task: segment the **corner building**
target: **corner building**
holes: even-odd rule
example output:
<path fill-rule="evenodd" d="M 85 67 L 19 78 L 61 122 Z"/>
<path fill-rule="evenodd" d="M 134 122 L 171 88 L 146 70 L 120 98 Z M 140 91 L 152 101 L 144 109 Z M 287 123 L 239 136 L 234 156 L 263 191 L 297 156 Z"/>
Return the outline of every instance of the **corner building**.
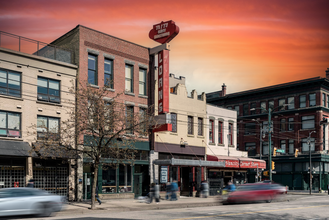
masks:
<path fill-rule="evenodd" d="M 119 97 L 125 105 L 127 111 L 139 112 L 147 109 L 148 103 L 149 55 L 149 49 L 147 48 L 83 26 L 79 25 L 70 31 L 54 41 L 53 44 L 75 51 L 75 61 L 79 67 L 77 78 L 78 83 L 86 84 L 96 89 L 103 87 L 105 83 L 112 82 L 109 89 L 108 98 L 114 97 L 120 93 L 124 93 Z M 140 137 L 140 141 L 136 143 L 136 148 L 138 152 L 134 166 L 127 166 L 119 165 L 118 168 L 108 168 L 104 169 L 100 165 L 98 176 L 98 185 L 101 198 L 131 198 L 144 194 L 148 191 L 149 179 L 149 161 L 148 157 L 149 151 L 149 146 L 148 137 Z M 83 179 L 83 184 L 79 185 L 80 195 L 79 199 L 85 198 L 90 199 L 93 168 L 86 164 L 91 160 L 88 158 L 83 158 L 79 165 L 79 179 Z"/>

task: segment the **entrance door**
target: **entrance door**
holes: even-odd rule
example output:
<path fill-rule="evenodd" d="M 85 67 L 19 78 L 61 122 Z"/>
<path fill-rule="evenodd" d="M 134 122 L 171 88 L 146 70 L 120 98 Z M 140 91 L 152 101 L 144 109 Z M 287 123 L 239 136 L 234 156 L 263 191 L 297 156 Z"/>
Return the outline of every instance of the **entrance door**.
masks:
<path fill-rule="evenodd" d="M 189 196 L 190 192 L 189 188 L 191 180 L 192 182 L 193 180 L 193 175 L 192 168 L 190 167 L 181 167 L 181 195 L 185 196 Z"/>
<path fill-rule="evenodd" d="M 141 196 L 142 194 L 142 173 L 135 173 L 134 176 L 134 191 L 135 197 Z"/>

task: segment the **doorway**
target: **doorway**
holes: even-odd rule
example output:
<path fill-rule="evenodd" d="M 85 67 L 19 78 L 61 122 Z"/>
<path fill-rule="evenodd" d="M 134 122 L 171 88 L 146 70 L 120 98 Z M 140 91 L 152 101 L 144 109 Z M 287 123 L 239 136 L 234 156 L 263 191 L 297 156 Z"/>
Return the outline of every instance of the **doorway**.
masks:
<path fill-rule="evenodd" d="M 193 183 L 193 174 L 192 167 L 181 167 L 181 195 L 185 196 L 189 196 L 190 195 L 190 191 L 189 187 L 191 183 L 192 181 Z"/>
<path fill-rule="evenodd" d="M 142 173 L 135 173 L 134 176 L 134 192 L 135 198 L 140 197 L 138 196 L 142 196 Z"/>

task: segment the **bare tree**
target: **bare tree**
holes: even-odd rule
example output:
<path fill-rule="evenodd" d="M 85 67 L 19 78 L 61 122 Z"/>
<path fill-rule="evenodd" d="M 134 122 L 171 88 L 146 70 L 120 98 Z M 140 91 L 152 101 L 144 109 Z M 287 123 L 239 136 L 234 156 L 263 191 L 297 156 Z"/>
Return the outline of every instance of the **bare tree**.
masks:
<path fill-rule="evenodd" d="M 147 138 L 151 127 L 156 125 L 152 112 L 152 107 L 141 109 L 136 113 L 133 106 L 127 106 L 121 98 L 120 94 L 110 98 L 107 87 L 96 89 L 87 85 L 80 85 L 78 91 L 74 88 L 70 91 L 76 93 L 76 100 L 73 104 L 74 108 L 71 108 L 69 112 L 69 119 L 61 122 L 59 126 L 55 126 L 51 127 L 43 125 L 41 122 L 33 126 L 34 137 L 38 136 L 32 143 L 32 152 L 43 158 L 63 158 L 86 157 L 90 159 L 90 164 L 94 169 L 92 188 L 91 209 L 95 209 L 95 191 L 97 184 L 97 174 L 100 165 L 107 166 L 117 166 L 120 164 L 134 163 L 136 150 L 134 146 L 136 141 Z"/>

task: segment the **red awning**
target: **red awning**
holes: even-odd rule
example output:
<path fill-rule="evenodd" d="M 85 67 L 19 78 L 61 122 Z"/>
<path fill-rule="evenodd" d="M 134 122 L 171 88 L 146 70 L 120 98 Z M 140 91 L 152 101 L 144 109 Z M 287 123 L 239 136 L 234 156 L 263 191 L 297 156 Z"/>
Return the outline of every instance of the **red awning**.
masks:
<path fill-rule="evenodd" d="M 266 167 L 266 163 L 264 160 L 252 159 L 253 158 L 235 157 L 224 156 L 216 155 L 218 156 L 207 155 L 207 160 L 210 161 L 225 161 L 225 167 L 232 168 L 257 168 L 257 165 L 259 169 L 265 169 Z"/>

